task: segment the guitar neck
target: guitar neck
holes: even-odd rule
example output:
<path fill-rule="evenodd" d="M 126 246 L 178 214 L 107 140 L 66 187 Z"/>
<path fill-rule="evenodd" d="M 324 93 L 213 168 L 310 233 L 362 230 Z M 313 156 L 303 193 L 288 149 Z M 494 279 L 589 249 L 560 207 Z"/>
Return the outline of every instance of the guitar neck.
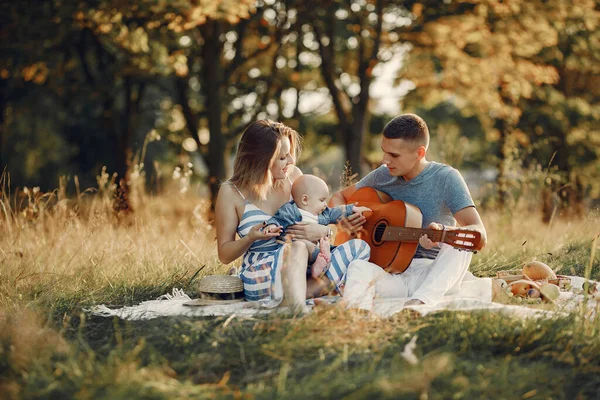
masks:
<path fill-rule="evenodd" d="M 442 231 L 440 230 L 428 229 L 401 227 L 387 226 L 381 239 L 383 241 L 418 242 L 420 237 L 423 235 L 427 235 L 433 242 L 444 242 L 445 236 L 447 230 Z"/>

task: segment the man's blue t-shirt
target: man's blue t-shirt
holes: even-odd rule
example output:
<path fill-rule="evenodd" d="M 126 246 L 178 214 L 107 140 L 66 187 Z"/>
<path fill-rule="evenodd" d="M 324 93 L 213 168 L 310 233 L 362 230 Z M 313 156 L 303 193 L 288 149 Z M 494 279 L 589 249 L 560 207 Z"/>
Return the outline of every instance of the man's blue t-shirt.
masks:
<path fill-rule="evenodd" d="M 466 184 L 459 171 L 447 165 L 435 162 L 429 162 L 422 172 L 413 179 L 408 181 L 402 178 L 390 175 L 388 168 L 383 165 L 371 172 L 356 184 L 355 188 L 370 187 L 386 193 L 396 200 L 400 200 L 418 207 L 423 215 L 423 228 L 427 227 L 431 222 L 441 223 L 448 226 L 456 226 L 456 221 L 452 215 L 464 208 L 474 206 L 474 204 Z M 436 247 L 427 250 L 419 246 L 414 258 L 424 258 L 435 259 L 440 249 Z"/>

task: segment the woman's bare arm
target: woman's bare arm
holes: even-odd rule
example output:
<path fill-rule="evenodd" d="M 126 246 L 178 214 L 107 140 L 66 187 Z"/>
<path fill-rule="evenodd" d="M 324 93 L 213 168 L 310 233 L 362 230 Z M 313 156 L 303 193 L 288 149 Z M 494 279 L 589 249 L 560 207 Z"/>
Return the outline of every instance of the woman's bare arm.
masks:
<path fill-rule="evenodd" d="M 215 210 L 215 222 L 217 234 L 217 243 L 219 260 L 225 264 L 229 264 L 244 254 L 250 247 L 254 241 L 278 236 L 278 233 L 262 232 L 261 228 L 265 226 L 264 224 L 256 224 L 245 237 L 236 240 L 236 233 L 239 222 L 238 214 L 236 210 L 236 203 L 233 199 L 240 195 L 229 185 L 222 185 L 217 198 Z"/>
<path fill-rule="evenodd" d="M 221 262 L 225 264 L 229 264 L 243 254 L 250 247 L 252 243 L 247 236 L 242 239 L 236 240 L 236 233 L 239 220 L 236 210 L 235 201 L 232 202 L 233 196 L 240 195 L 229 185 L 222 185 L 219 191 L 216 202 L 215 211 L 215 224 L 217 236 L 218 255 Z"/>
<path fill-rule="evenodd" d="M 308 240 L 313 242 L 318 240 L 321 238 L 328 236 L 330 229 L 326 226 L 313 223 L 300 222 L 296 224 L 289 227 L 286 231 L 286 235 L 291 235 L 292 239 Z"/>

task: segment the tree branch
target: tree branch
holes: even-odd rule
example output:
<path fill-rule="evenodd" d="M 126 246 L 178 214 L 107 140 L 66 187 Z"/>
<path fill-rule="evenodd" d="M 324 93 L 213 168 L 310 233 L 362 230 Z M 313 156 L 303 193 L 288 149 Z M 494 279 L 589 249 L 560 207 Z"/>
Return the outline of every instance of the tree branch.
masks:
<path fill-rule="evenodd" d="M 378 0 L 376 7 L 377 21 L 375 29 L 375 35 L 373 49 L 370 58 L 372 60 L 378 60 L 378 53 L 380 48 L 381 42 L 382 30 L 383 22 L 383 18 L 384 0 Z"/>
<path fill-rule="evenodd" d="M 237 40 L 235 44 L 235 56 L 226 69 L 224 73 L 224 82 L 228 82 L 230 77 L 236 69 L 240 67 L 244 62 L 244 58 L 242 53 L 243 49 L 243 41 L 244 34 L 250 22 L 249 18 L 248 20 L 244 20 L 239 23 L 236 28 Z"/>
<path fill-rule="evenodd" d="M 144 80 L 140 80 L 142 81 L 139 81 L 137 93 L 137 97 L 134 104 L 134 112 L 138 113 L 140 109 L 140 105 L 147 86 L 146 82 Z"/>
<path fill-rule="evenodd" d="M 332 49 L 334 37 L 330 35 L 330 42 L 328 48 L 325 47 L 322 42 L 323 34 L 317 20 L 312 26 L 319 45 L 319 52 L 321 59 L 321 73 L 330 93 L 334 107 L 339 123 L 343 125 L 348 125 L 349 121 L 349 118 L 344 109 L 342 102 L 342 93 L 335 83 L 335 63 Z"/>
<path fill-rule="evenodd" d="M 302 44 L 303 35 L 301 29 L 298 29 L 298 35 L 296 43 L 296 47 L 295 62 L 296 60 L 295 72 L 300 76 L 301 71 L 301 67 L 300 54 L 303 48 L 303 42 Z M 293 115 L 293 119 L 297 120 L 300 114 L 299 108 L 300 98 L 300 88 L 296 86 L 296 102 Z"/>
<path fill-rule="evenodd" d="M 378 61 L 378 53 L 380 46 L 382 30 L 382 19 L 384 4 L 384 0 L 378 0 L 376 5 L 377 21 L 375 28 L 375 36 L 373 39 L 373 47 L 369 56 L 365 57 L 366 51 L 366 45 L 365 40 L 360 34 L 358 57 L 358 69 L 357 74 L 359 78 L 361 91 L 358 96 L 357 106 L 354 111 L 362 115 L 366 110 L 369 99 L 369 90 L 372 79 L 372 70 Z"/>
<path fill-rule="evenodd" d="M 257 105 L 253 111 L 250 119 L 251 121 L 255 120 L 258 114 L 265 106 L 268 101 L 271 90 L 272 85 L 275 79 L 277 70 L 276 63 L 278 57 L 283 44 L 278 40 L 279 45 L 273 56 L 271 66 L 271 73 L 267 79 L 266 78 L 267 87 L 265 91 L 262 96 L 261 101 L 256 103 Z M 237 126 L 231 129 L 224 135 L 228 141 L 234 138 L 245 129 L 246 123 L 242 123 Z"/>
<path fill-rule="evenodd" d="M 182 106 L 182 110 L 190 136 L 196 141 L 198 148 L 201 148 L 201 144 L 198 136 L 199 124 L 199 120 L 194 114 L 189 104 L 189 100 L 187 92 L 189 86 L 187 78 L 176 78 L 175 82 L 178 102 Z"/>
<path fill-rule="evenodd" d="M 236 50 L 234 58 L 226 68 L 224 74 L 224 82 L 228 82 L 233 73 L 249 61 L 254 59 L 266 52 L 270 50 L 275 41 L 271 41 L 264 49 L 257 48 L 254 52 L 247 56 L 243 56 L 243 40 L 244 34 L 253 18 L 263 14 L 258 11 L 261 8 L 257 8 L 257 12 L 253 16 L 238 23 L 236 32 L 238 36 L 236 43 Z"/>
<path fill-rule="evenodd" d="M 271 62 L 271 72 L 265 81 L 268 86 L 262 96 L 261 101 L 256 103 L 258 106 L 254 107 L 250 120 L 255 120 L 258 114 L 265 106 L 268 101 L 271 90 L 277 74 L 277 60 L 283 47 L 282 39 L 284 26 L 288 19 L 288 13 L 284 13 L 285 16 L 283 21 L 277 23 L 277 27 L 275 32 L 274 39 L 271 43 L 277 43 L 278 45 L 277 49 L 274 53 Z M 246 124 L 243 123 L 231 129 L 224 135 L 228 141 L 235 137 L 244 129 Z"/>
<path fill-rule="evenodd" d="M 84 39 L 85 41 L 86 30 L 82 30 L 81 36 L 79 40 L 76 45 L 76 49 L 82 68 L 85 77 L 88 83 L 93 86 L 97 82 L 91 71 L 87 63 L 85 52 L 85 44 Z"/>

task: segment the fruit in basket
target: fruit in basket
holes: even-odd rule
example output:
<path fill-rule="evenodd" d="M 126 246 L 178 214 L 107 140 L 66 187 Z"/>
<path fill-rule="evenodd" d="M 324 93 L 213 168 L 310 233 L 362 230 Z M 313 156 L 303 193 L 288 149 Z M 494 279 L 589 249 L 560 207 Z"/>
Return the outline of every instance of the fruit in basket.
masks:
<path fill-rule="evenodd" d="M 515 296 L 526 297 L 529 290 L 533 288 L 538 285 L 534 286 L 533 282 L 526 280 L 519 280 L 514 282 L 510 285 L 511 291 Z"/>
<path fill-rule="evenodd" d="M 558 286 L 548 283 L 544 283 L 543 285 L 542 283 L 540 290 L 542 295 L 547 298 L 553 301 L 558 299 L 560 296 L 560 290 Z"/>
<path fill-rule="evenodd" d="M 528 277 L 533 280 L 550 279 L 557 279 L 556 275 L 552 269 L 547 265 L 539 261 L 530 261 L 523 266 L 522 273 Z"/>
<path fill-rule="evenodd" d="M 513 282 L 509 285 L 512 294 L 517 298 L 524 298 L 537 299 L 541 298 L 542 301 L 553 303 L 560 295 L 560 289 L 555 285 L 548 283 L 539 284 L 536 282 L 524 279 Z"/>

